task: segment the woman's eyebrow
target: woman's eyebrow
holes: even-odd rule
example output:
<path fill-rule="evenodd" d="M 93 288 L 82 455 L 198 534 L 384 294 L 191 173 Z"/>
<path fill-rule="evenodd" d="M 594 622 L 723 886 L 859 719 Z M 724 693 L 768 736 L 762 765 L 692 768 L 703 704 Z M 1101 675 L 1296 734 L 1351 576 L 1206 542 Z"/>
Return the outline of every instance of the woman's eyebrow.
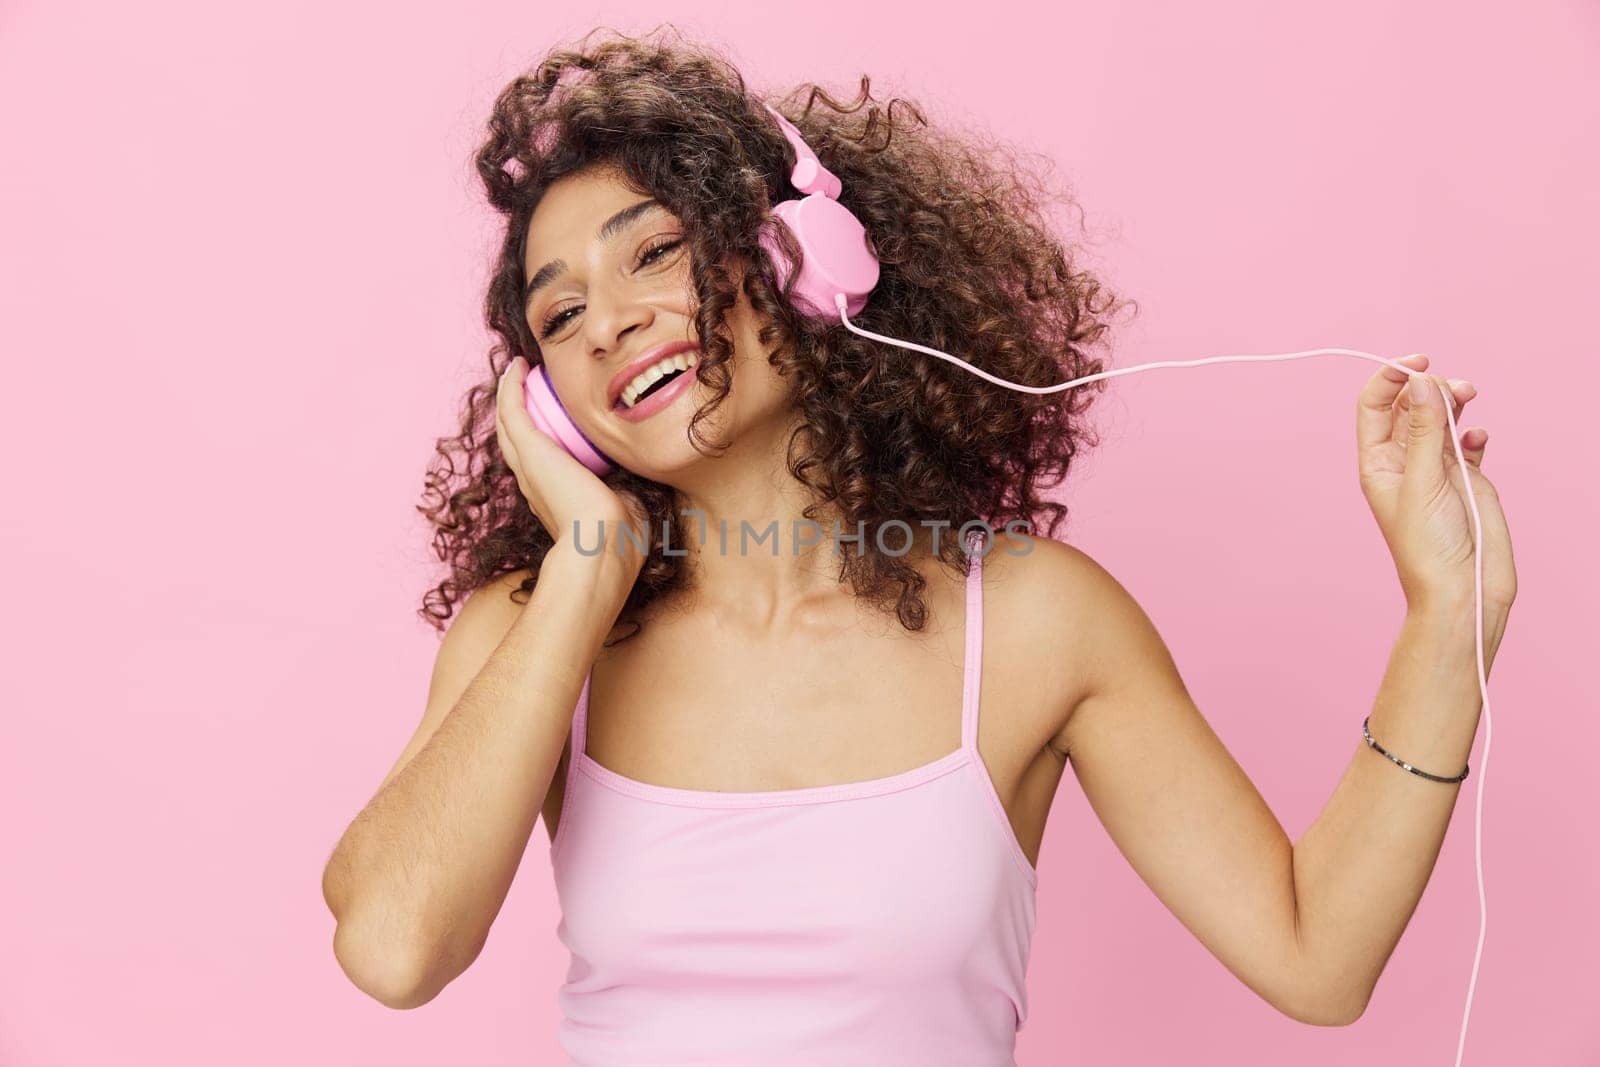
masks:
<path fill-rule="evenodd" d="M 650 209 L 665 206 L 653 198 L 647 198 L 622 209 L 606 220 L 597 231 L 597 239 L 602 243 L 611 240 L 635 219 Z M 563 259 L 555 259 L 546 264 L 533 274 L 524 287 L 523 294 L 524 308 L 538 290 L 551 282 L 569 267 Z"/>

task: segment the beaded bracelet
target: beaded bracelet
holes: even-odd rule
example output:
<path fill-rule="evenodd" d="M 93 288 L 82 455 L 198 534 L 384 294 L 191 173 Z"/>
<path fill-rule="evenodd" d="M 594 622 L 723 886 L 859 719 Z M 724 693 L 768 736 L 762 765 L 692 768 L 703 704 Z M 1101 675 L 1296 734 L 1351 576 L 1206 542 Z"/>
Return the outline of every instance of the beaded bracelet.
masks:
<path fill-rule="evenodd" d="M 1368 727 L 1370 715 L 1363 722 L 1363 734 L 1368 745 L 1398 765 L 1412 773 L 1433 781 L 1445 783 L 1460 782 L 1466 778 L 1470 769 L 1470 764 L 1456 777 L 1441 777 L 1420 770 L 1383 749 L 1373 738 Z"/>

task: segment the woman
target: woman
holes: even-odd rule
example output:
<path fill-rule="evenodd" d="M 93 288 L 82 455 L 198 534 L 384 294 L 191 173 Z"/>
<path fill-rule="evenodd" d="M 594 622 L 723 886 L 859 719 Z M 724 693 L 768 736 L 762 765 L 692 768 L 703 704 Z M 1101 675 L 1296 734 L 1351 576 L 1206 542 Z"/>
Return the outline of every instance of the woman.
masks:
<path fill-rule="evenodd" d="M 1321 817 L 1295 845 L 1191 701 L 1162 639 L 1128 591 L 1084 553 L 1050 537 L 1066 509 L 1041 498 L 1087 440 L 1088 388 L 1036 397 L 993 387 L 941 361 L 885 346 L 796 312 L 757 238 L 795 163 L 781 131 L 727 63 L 689 45 L 626 38 L 553 55 L 501 93 L 476 161 L 491 201 L 507 220 L 486 311 L 501 340 L 431 483 L 438 549 L 454 568 L 426 608 L 440 624 L 466 598 L 443 640 L 421 726 L 334 852 L 323 878 L 340 963 L 357 986 L 397 1009 L 427 1003 L 482 950 L 540 812 L 544 815 L 571 966 L 560 992 L 562 1046 L 575 1063 L 1009 1063 L 1024 1020 L 1038 853 L 1048 811 L 1067 762 L 1118 847 L 1161 900 L 1242 981 L 1286 1015 L 1313 1025 L 1341 1025 L 1358 1018 L 1430 875 L 1477 726 L 1472 532 L 1437 390 L 1413 405 L 1399 371 L 1379 369 L 1357 398 L 1361 484 L 1396 563 L 1409 611 L 1370 720 L 1371 734 L 1411 768 L 1381 758 L 1364 739 Z M 1039 183 L 992 148 L 936 133 L 915 111 L 874 105 L 864 79 L 860 99 L 843 105 L 818 90 L 781 108 L 835 174 L 883 266 L 860 323 L 938 347 L 1011 381 L 1039 386 L 1099 371 L 1088 355 L 1117 305 L 1048 230 Z M 1492 661 L 1516 590 L 1507 527 L 1480 465 L 1486 433 L 1461 436 L 1484 525 L 1485 652 Z M 524 405 L 524 380 L 541 363 L 575 423 L 618 467 L 601 478 L 536 429 Z M 1473 389 L 1448 383 L 1458 414 Z"/>

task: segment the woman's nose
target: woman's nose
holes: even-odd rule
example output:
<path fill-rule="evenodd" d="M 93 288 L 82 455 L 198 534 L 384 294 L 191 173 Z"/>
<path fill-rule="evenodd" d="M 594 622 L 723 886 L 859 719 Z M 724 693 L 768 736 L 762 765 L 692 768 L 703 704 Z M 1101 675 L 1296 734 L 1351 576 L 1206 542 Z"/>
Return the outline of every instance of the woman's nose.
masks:
<path fill-rule="evenodd" d="M 645 330 L 653 319 L 653 313 L 646 302 L 626 293 L 592 295 L 590 311 L 585 317 L 590 352 L 606 352 L 626 343 L 631 331 Z"/>

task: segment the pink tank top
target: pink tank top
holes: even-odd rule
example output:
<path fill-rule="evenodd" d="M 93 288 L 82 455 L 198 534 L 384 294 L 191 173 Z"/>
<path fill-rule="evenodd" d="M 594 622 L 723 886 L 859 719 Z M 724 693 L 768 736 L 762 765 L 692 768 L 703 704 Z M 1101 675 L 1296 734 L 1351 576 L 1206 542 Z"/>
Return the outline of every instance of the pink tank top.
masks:
<path fill-rule="evenodd" d="M 562 811 L 550 853 L 562 914 L 556 933 L 572 957 L 560 991 L 559 1042 L 574 1066 L 595 1067 L 693 1065 L 826 1065 L 1014 1067 L 1015 1035 L 1027 1017 L 1025 978 L 1034 928 L 1037 876 L 1015 836 L 977 747 L 982 633 L 981 557 L 973 555 L 967 581 L 961 745 L 940 759 L 889 777 L 844 784 L 761 792 L 703 791 L 647 784 L 611 771 L 584 753 L 588 679 L 575 709 Z"/>

